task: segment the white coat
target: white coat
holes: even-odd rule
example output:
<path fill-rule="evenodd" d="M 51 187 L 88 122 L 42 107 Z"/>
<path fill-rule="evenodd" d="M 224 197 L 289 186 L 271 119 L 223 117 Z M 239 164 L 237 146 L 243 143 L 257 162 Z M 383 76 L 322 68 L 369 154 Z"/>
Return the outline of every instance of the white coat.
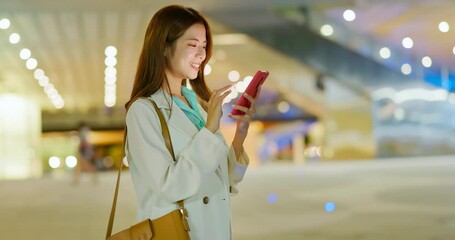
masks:
<path fill-rule="evenodd" d="M 158 116 L 152 104 L 146 99 L 137 99 L 130 107 L 126 115 L 127 133 L 127 142 L 126 151 L 133 183 L 138 197 L 138 221 L 148 218 L 155 219 L 177 209 L 177 201 L 183 199 L 189 215 L 190 234 L 191 240 L 218 240 L 231 239 L 231 218 L 230 195 L 238 192 L 236 185 L 243 179 L 249 160 L 244 151 L 237 160 L 232 146 L 228 146 L 219 131 L 215 135 L 204 127 L 199 131 L 180 108 L 176 104 L 172 104 L 172 114 L 170 115 L 169 103 L 170 95 L 160 90 L 149 97 L 154 100 L 166 119 L 169 128 L 175 156 L 178 161 L 174 162 L 164 142 Z M 199 105 L 199 111 L 205 120 L 207 115 L 203 108 Z"/>

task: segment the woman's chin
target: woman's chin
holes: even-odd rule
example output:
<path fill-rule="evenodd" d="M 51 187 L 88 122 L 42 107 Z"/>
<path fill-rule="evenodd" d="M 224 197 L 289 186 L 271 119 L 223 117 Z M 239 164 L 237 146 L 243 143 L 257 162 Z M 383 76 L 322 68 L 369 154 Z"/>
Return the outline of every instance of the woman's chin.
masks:
<path fill-rule="evenodd" d="M 195 75 L 191 75 L 187 77 L 187 79 L 192 80 L 196 79 L 198 75 L 196 73 Z"/>

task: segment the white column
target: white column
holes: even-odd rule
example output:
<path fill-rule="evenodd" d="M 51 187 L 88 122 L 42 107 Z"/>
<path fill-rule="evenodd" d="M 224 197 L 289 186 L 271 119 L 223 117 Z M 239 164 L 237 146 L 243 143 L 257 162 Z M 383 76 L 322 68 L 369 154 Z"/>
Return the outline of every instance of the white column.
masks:
<path fill-rule="evenodd" d="M 23 179 L 27 178 L 40 177 L 43 171 L 39 151 L 39 147 L 41 136 L 41 113 L 39 105 L 35 101 L 23 96 L 11 94 L 0 94 L 0 179 Z"/>

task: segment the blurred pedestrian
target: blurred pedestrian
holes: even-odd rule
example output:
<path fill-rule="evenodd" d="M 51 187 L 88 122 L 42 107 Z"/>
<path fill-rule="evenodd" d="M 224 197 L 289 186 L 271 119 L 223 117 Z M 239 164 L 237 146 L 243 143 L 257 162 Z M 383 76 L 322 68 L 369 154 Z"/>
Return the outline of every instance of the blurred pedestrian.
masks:
<path fill-rule="evenodd" d="M 91 131 L 90 127 L 86 123 L 82 122 L 78 126 L 79 141 L 77 159 L 78 159 L 76 167 L 74 169 L 74 175 L 73 182 L 75 185 L 79 184 L 81 172 L 90 172 L 92 175 L 92 179 L 93 183 L 97 183 L 97 170 L 93 163 L 94 157 L 94 146 L 90 143 L 89 138 Z"/>

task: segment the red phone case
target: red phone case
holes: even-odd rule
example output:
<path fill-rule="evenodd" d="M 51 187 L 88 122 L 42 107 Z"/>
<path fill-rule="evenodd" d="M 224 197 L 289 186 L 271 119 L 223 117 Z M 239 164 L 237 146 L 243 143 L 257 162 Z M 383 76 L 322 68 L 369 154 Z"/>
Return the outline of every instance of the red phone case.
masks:
<path fill-rule="evenodd" d="M 263 84 L 267 77 L 268 77 L 269 73 L 268 71 L 263 72 L 261 71 L 257 71 L 257 72 L 248 86 L 244 92 L 253 97 L 256 97 L 257 92 L 259 87 Z M 242 94 L 237 102 L 237 105 L 243 106 L 249 108 L 251 105 L 250 101 L 246 98 Z M 231 113 L 234 115 L 243 115 L 246 113 L 237 109 L 233 109 Z"/>

